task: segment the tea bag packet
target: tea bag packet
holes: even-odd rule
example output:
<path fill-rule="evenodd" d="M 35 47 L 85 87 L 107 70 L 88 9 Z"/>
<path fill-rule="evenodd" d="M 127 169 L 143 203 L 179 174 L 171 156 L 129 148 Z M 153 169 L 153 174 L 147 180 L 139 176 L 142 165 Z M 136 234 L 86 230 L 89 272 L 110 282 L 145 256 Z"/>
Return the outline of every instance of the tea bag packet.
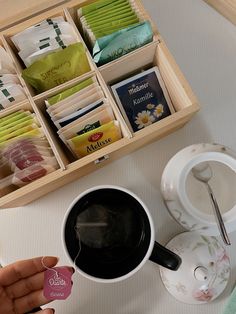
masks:
<path fill-rule="evenodd" d="M 72 79 L 85 73 L 90 71 L 90 66 L 87 57 L 85 49 L 82 43 L 76 43 L 69 46 L 63 50 L 52 53 L 33 63 L 29 68 L 25 69 L 22 73 L 22 77 L 38 92 L 42 92 L 66 82 Z"/>
<path fill-rule="evenodd" d="M 11 37 L 11 39 L 19 51 L 19 55 L 27 67 L 31 65 L 35 61 L 52 52 L 66 47 L 71 44 L 75 43 L 77 41 L 77 37 L 72 25 L 65 21 L 63 17 L 56 18 L 50 19 L 45 20 L 38 24 L 30 27 L 19 33 Z"/>
<path fill-rule="evenodd" d="M 101 65 L 116 59 L 136 49 L 145 45 L 153 40 L 153 32 L 149 22 L 143 25 L 142 22 L 145 22 L 145 18 L 133 0 L 120 0 L 108 2 L 105 0 L 99 0 L 94 3 L 85 6 L 78 10 L 78 14 L 83 30 L 85 38 L 93 49 L 93 53 L 94 61 L 100 65 Z M 131 32 L 132 27 L 138 27 Z"/>
<path fill-rule="evenodd" d="M 18 75 L 10 74 L 0 74 L 0 87 L 4 87 L 2 86 L 7 85 L 20 84 L 19 80 L 17 76 Z"/>
<path fill-rule="evenodd" d="M 7 53 L 4 48 L 0 46 L 0 74 L 14 74 L 16 73 L 15 68 L 13 62 L 10 57 Z"/>
<path fill-rule="evenodd" d="M 59 128 L 58 132 L 57 132 L 59 136 L 63 133 L 77 126 L 77 124 L 94 116 L 103 111 L 107 114 L 107 112 L 109 116 L 111 107 L 110 106 L 109 102 L 105 99 L 103 99 L 102 103 L 96 108 L 84 114 L 78 118 L 62 127 Z"/>
<path fill-rule="evenodd" d="M 58 120 L 53 120 L 57 118 L 55 117 L 54 117 L 51 119 L 55 122 L 54 123 L 58 129 L 67 125 L 81 117 L 86 114 L 103 105 L 103 100 L 102 98 L 94 102 L 93 103 L 89 102 L 90 104 L 83 108 L 78 110 L 78 111 L 73 112 L 70 114 Z M 93 97 L 92 95 L 91 97 Z"/>
<path fill-rule="evenodd" d="M 61 118 L 73 112 L 83 108 L 84 107 L 89 104 L 91 98 L 92 99 L 99 99 L 103 97 L 104 96 L 102 92 L 100 87 L 98 86 L 96 87 L 90 86 L 84 89 L 76 95 L 71 96 L 70 99 L 68 97 L 67 101 L 62 101 L 61 104 L 54 105 L 47 109 L 48 113 L 53 117 L 57 115 L 57 114 L 62 114 L 60 116 Z M 64 114 L 60 113 L 67 112 Z"/>
<path fill-rule="evenodd" d="M 153 67 L 116 84 L 111 86 L 113 93 L 121 112 L 123 115 L 131 131 L 135 132 L 165 118 L 175 112 L 167 90 L 157 67 Z"/>
<path fill-rule="evenodd" d="M 79 158 L 83 157 L 92 153 L 118 140 L 121 138 L 121 134 L 120 127 L 118 121 L 112 121 L 95 129 L 74 137 L 67 141 L 70 148 L 74 155 Z"/>
<path fill-rule="evenodd" d="M 24 119 L 31 118 L 31 114 L 32 115 L 30 111 L 26 111 L 20 110 L 18 111 L 17 111 L 4 117 L 0 118 L 0 128 L 5 127 L 10 127 L 15 124 L 22 119 Z"/>
<path fill-rule="evenodd" d="M 35 45 L 35 51 L 31 52 L 30 53 L 29 49 L 20 51 L 19 55 L 24 62 L 25 66 L 28 67 L 37 60 L 51 53 L 56 51 L 61 50 L 74 43 L 75 41 L 73 37 L 71 36 L 63 36 L 59 37 L 55 38 L 54 38 L 47 41 L 40 42 L 40 43 Z"/>
<path fill-rule="evenodd" d="M 2 110 L 18 102 L 22 101 L 26 99 L 26 96 L 24 91 L 21 85 L 17 84 L 12 85 L 8 84 L 1 87 L 0 88 L 0 110 Z"/>
<path fill-rule="evenodd" d="M 61 130 L 60 135 L 58 131 L 59 137 L 64 141 L 62 142 L 66 142 L 66 140 L 70 139 L 78 135 L 80 135 L 92 130 L 93 130 L 115 119 L 112 110 L 108 105 L 106 108 L 99 112 L 90 116 L 89 118 L 83 118 L 86 116 L 84 116 L 77 120 L 75 124 L 66 130 Z"/>
<path fill-rule="evenodd" d="M 94 61 L 100 66 L 106 63 L 114 60 L 126 54 L 147 44 L 153 41 L 153 32 L 149 21 L 145 21 L 137 24 L 133 26 L 123 29 L 106 36 L 100 38 L 96 40 L 93 50 Z"/>
<path fill-rule="evenodd" d="M 52 164 L 45 164 L 37 163 L 30 166 L 22 170 L 15 171 L 14 173 L 0 180 L 0 190 L 7 187 L 11 185 L 16 185 L 14 186 L 20 187 L 24 186 L 34 181 L 39 179 L 52 172 L 56 170 L 56 162 L 55 157 L 54 160 L 50 163 Z"/>
<path fill-rule="evenodd" d="M 92 78 L 87 79 L 70 88 L 65 90 L 60 93 L 49 98 L 45 101 L 46 106 L 49 107 L 73 95 L 81 90 L 86 87 L 96 82 L 96 80 L 93 76 Z"/>

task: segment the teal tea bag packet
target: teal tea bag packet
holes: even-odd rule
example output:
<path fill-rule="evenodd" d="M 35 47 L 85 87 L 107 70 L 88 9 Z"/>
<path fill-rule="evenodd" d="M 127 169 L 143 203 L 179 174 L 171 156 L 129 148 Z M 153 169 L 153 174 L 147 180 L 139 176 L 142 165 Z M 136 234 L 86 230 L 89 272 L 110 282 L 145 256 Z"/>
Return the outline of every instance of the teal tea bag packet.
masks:
<path fill-rule="evenodd" d="M 92 84 L 97 80 L 93 77 L 85 80 L 68 89 L 65 90 L 60 93 L 49 98 L 45 101 L 47 107 L 49 107 L 61 101 L 78 92 L 83 89 Z"/>
<path fill-rule="evenodd" d="M 145 21 L 135 25 L 118 31 L 114 33 L 100 38 L 96 40 L 93 50 L 93 59 L 98 65 L 102 65 L 106 63 L 114 60 L 126 54 L 147 44 L 153 41 L 153 33 L 151 25 L 149 21 Z"/>
<path fill-rule="evenodd" d="M 26 82 L 30 84 L 38 92 L 42 92 L 66 82 L 74 78 L 90 71 L 90 66 L 87 57 L 85 49 L 82 43 L 77 43 L 69 46 L 63 50 L 52 53 L 41 59 L 36 61 L 27 69 L 23 70 L 22 75 Z"/>

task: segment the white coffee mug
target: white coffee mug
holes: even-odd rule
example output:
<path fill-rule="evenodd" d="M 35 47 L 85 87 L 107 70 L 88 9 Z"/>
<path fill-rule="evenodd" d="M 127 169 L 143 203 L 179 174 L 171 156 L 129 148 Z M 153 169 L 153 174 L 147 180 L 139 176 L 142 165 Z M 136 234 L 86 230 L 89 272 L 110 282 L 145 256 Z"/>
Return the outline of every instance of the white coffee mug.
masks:
<path fill-rule="evenodd" d="M 145 264 L 148 259 L 156 263 L 172 270 L 177 270 L 181 263 L 181 258 L 155 241 L 155 234 L 153 221 L 148 209 L 141 199 L 136 195 L 130 191 L 122 187 L 110 185 L 103 185 L 91 188 L 79 195 L 72 203 L 69 207 L 65 215 L 62 226 L 62 239 L 64 250 L 68 258 L 75 266 L 77 271 L 85 277 L 94 281 L 106 283 L 110 282 L 114 283 L 125 279 L 131 276 L 135 273 Z"/>

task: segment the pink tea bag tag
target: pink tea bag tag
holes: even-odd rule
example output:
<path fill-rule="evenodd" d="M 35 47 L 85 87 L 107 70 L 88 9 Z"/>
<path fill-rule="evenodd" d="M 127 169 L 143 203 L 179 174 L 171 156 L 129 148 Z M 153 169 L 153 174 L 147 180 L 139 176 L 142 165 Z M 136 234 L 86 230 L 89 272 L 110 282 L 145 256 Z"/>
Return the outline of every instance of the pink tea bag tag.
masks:
<path fill-rule="evenodd" d="M 64 300 L 68 298 L 71 293 L 72 284 L 71 279 L 72 273 L 65 267 L 56 267 L 48 269 L 47 269 L 44 274 L 44 286 L 43 293 L 46 299 L 51 300 Z"/>

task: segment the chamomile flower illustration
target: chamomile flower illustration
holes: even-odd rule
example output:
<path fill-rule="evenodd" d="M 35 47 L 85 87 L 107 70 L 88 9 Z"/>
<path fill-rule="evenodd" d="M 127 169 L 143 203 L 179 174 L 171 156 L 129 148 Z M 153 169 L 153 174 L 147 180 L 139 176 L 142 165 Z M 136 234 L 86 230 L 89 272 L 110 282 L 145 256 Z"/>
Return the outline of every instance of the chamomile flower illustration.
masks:
<path fill-rule="evenodd" d="M 160 105 L 157 105 L 155 109 L 153 114 L 158 118 L 161 117 L 164 112 L 164 106 L 162 104 L 158 104 Z"/>
<path fill-rule="evenodd" d="M 146 107 L 149 111 L 150 110 L 154 108 L 155 106 L 153 104 L 149 103 Z"/>
<path fill-rule="evenodd" d="M 150 125 L 155 121 L 155 118 L 151 115 L 149 111 L 143 111 L 139 113 L 138 113 L 135 119 L 136 119 L 135 122 L 138 126 L 138 129 L 140 129 Z"/>

